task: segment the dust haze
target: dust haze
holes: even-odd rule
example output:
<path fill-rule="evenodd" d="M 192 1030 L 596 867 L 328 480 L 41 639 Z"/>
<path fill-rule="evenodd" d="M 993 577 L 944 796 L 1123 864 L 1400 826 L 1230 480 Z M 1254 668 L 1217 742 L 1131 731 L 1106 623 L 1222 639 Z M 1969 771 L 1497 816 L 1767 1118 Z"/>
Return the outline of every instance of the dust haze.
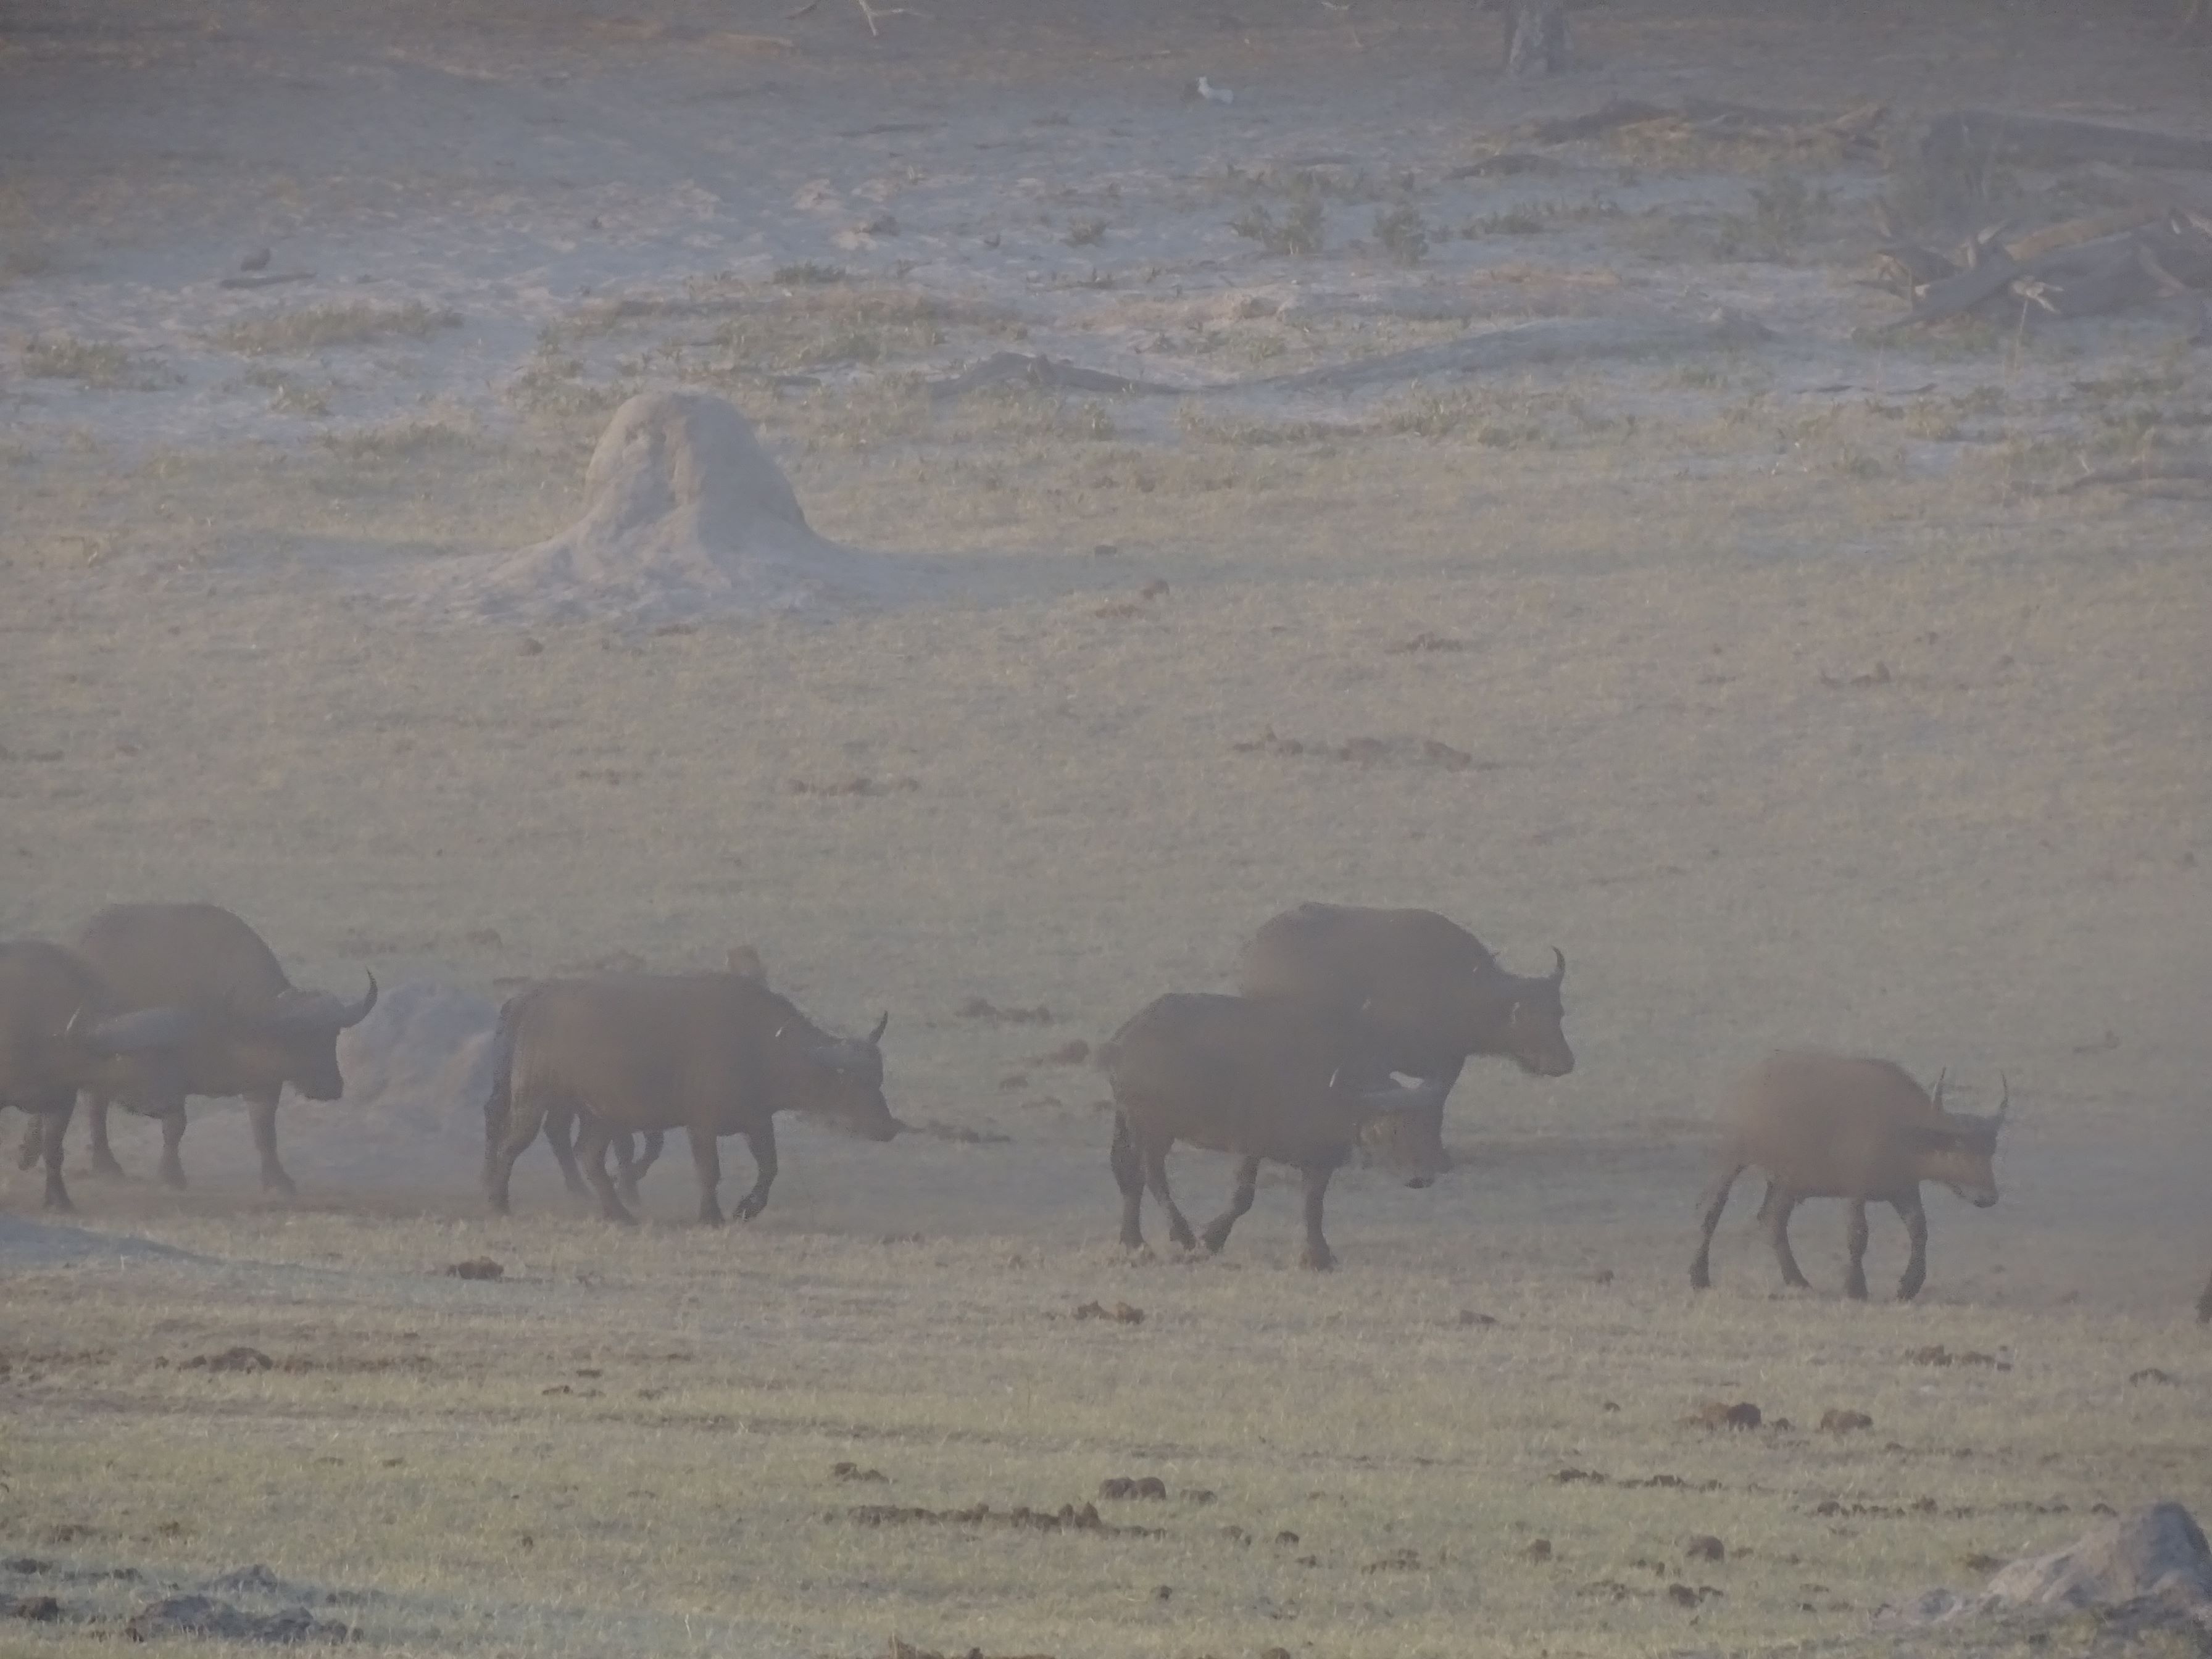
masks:
<path fill-rule="evenodd" d="M 159 1126 L 116 1112 L 123 1180 L 94 1177 L 72 1127 L 65 1225 L 10 1157 L 0 1178 L 0 1601 L 52 1595 L 29 1651 L 102 1651 L 157 1593 L 342 1619 L 375 1652 L 1198 1655 L 1886 1650 L 1878 1609 L 2075 1539 L 2102 1506 L 2212 1505 L 2200 1448 L 2212 1350 L 2191 1308 L 2212 1266 L 2212 770 L 2207 770 L 2212 17 L 2176 3 L 1871 5 L 1651 0 L 1571 5 L 1559 72 L 1508 76 L 1504 9 L 1434 0 L 354 4 L 17 4 L 0 19 L 0 933 L 64 940 L 106 903 L 204 898 L 246 917 L 301 985 L 385 994 L 340 1047 L 346 1098 L 281 1107 L 294 1199 L 264 1195 L 238 1103 L 193 1101 L 182 1192 L 155 1182 Z M 1527 975 L 1564 951 L 1570 1075 L 1471 1061 L 1446 1111 L 1454 1171 L 1419 1192 L 1353 1167 L 1330 1190 L 1334 1275 L 1300 1273 L 1297 1176 L 1275 1169 L 1219 1257 L 1124 1256 L 1097 1044 L 1160 992 L 1231 990 L 1241 943 L 1305 899 L 1438 909 Z M 645 1180 L 641 1232 L 610 1229 L 533 1148 L 498 1219 L 476 1185 L 499 1000 L 546 975 L 718 968 L 737 945 L 826 1029 L 884 1036 L 888 1100 L 915 1133 L 876 1146 L 790 1117 L 772 1202 L 745 1226 L 702 1231 L 683 1137 Z M 2012 1094 L 1988 1212 L 1930 1187 L 1928 1288 L 1893 1304 L 1904 1229 L 1876 1208 L 1867 1305 L 1842 1300 L 1843 1206 L 1808 1203 L 1795 1233 L 1813 1291 L 1785 1292 L 1741 1186 L 1698 1297 L 1687 1277 L 1725 1084 L 1776 1047 L 1887 1056 L 1972 1113 Z M 2050 1632 L 1999 1621 L 1928 1632 L 1929 1651 L 2026 1652 Z M 1228 1158 L 1180 1148 L 1173 1179 L 1196 1217 L 1230 1190 Z M 1929 138 L 1960 111 L 2047 123 L 1962 152 Z M 2057 1636 L 2083 1651 L 2163 1639 L 2113 1625 Z M 1726 1428 L 1740 1400 L 1796 1427 Z"/>

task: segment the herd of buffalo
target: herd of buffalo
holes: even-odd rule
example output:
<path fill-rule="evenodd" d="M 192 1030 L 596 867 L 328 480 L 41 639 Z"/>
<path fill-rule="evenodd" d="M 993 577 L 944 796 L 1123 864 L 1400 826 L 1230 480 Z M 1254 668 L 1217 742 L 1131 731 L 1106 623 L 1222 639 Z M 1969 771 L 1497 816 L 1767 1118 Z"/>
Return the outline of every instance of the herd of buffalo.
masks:
<path fill-rule="evenodd" d="M 1291 1166 L 1304 1176 L 1306 1267 L 1332 1266 L 1322 1213 L 1331 1175 L 1358 1152 L 1423 1187 L 1449 1166 L 1441 1133 L 1445 1099 L 1469 1057 L 1502 1055 L 1534 1076 L 1564 1076 L 1576 1063 L 1563 1030 L 1565 955 L 1545 976 L 1508 973 L 1474 935 L 1435 912 L 1307 903 L 1266 922 L 1243 951 L 1238 994 L 1167 994 L 1139 1010 L 1098 1051 L 1115 1106 L 1110 1165 L 1122 1198 L 1121 1243 L 1141 1249 L 1140 1206 L 1149 1190 L 1178 1247 L 1218 1251 L 1252 1202 L 1263 1161 Z M 573 1192 L 591 1185 L 609 1219 L 629 1223 L 638 1179 L 670 1129 L 689 1135 L 704 1223 L 720 1223 L 719 1139 L 743 1134 L 757 1172 L 736 1214 L 759 1214 L 777 1171 L 775 1114 L 807 1111 L 877 1140 L 901 1131 L 884 1095 L 883 1018 L 866 1038 L 832 1036 L 770 988 L 750 951 L 733 951 L 728 972 L 623 974 L 534 982 L 510 998 L 500 1012 L 485 1116 L 484 1189 L 503 1214 L 514 1161 L 544 1133 Z M 106 1134 L 111 1102 L 161 1121 L 163 1181 L 183 1184 L 179 1151 L 188 1096 L 244 1097 L 267 1188 L 293 1190 L 277 1155 L 274 1114 L 284 1085 L 325 1102 L 341 1096 L 337 1035 L 367 1018 L 378 1000 L 374 977 L 357 1001 L 293 988 L 265 941 L 234 914 L 213 905 L 141 903 L 101 910 L 68 947 L 42 941 L 0 942 L 0 1102 L 31 1115 L 22 1166 L 44 1162 L 48 1207 L 70 1207 L 62 1171 L 64 1139 L 80 1092 L 87 1101 L 94 1170 L 119 1174 Z M 1841 1198 L 1850 1208 L 1847 1293 L 1863 1298 L 1868 1204 L 1888 1204 L 1907 1224 L 1911 1255 L 1897 1294 L 1911 1298 L 1926 1276 L 1923 1182 L 1937 1182 L 1983 1207 L 1997 1201 L 1993 1158 L 2006 1108 L 1986 1118 L 1954 1114 L 1893 1062 L 1816 1053 L 1773 1054 L 1743 1079 L 1728 1103 L 1718 1176 L 1706 1194 L 1692 1284 L 1708 1286 L 1710 1243 L 1736 1176 L 1757 1168 L 1770 1182 L 1761 1215 L 1787 1284 L 1805 1285 L 1787 1237 L 1792 1210 L 1806 1198 Z M 1177 1140 L 1238 1157 L 1229 1207 L 1195 1231 L 1170 1194 L 1166 1158 Z M 2197 1310 L 2212 1322 L 2212 1284 Z"/>

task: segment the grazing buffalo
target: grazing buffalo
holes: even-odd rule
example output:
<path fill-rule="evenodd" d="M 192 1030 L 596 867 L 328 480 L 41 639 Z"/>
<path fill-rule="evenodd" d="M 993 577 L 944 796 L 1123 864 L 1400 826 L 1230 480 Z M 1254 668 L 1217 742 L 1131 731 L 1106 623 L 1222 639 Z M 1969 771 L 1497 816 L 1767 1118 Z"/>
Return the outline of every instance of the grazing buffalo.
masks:
<path fill-rule="evenodd" d="M 64 947 L 40 941 L 0 942 L 0 1106 L 15 1105 L 32 1115 L 31 1138 L 46 1163 L 45 1206 L 65 1211 L 73 1207 L 62 1178 L 62 1141 L 80 1089 L 123 1099 L 134 1109 L 156 1115 L 181 1111 L 185 1084 L 182 1049 L 190 1023 L 181 1010 L 164 1007 L 119 1012 L 112 989 L 87 962 Z"/>
<path fill-rule="evenodd" d="M 1787 1227 L 1796 1204 L 1811 1197 L 1840 1197 L 1850 1204 L 1848 1296 L 1861 1300 L 1868 1295 L 1863 1262 L 1869 1235 L 1865 1208 L 1869 1201 L 1889 1203 L 1908 1225 L 1911 1255 L 1897 1291 L 1900 1301 L 1913 1297 L 1925 1280 L 1927 1226 L 1919 1188 L 1923 1182 L 1940 1182 L 1981 1208 L 1998 1201 L 1992 1157 L 2008 1103 L 2008 1085 L 1994 1117 L 1971 1117 L 1943 1111 L 1942 1078 L 1932 1098 L 1908 1073 L 1891 1061 L 1818 1053 L 1791 1053 L 1771 1055 L 1745 1079 L 1732 1098 L 1717 1177 L 1705 1195 L 1702 1238 L 1690 1272 L 1694 1288 L 1710 1287 L 1710 1245 L 1735 1177 L 1753 1166 L 1771 1179 L 1762 1213 L 1786 1284 L 1807 1287 L 1789 1243 Z"/>
<path fill-rule="evenodd" d="M 1555 969 L 1548 976 L 1522 977 L 1505 971 L 1475 936 L 1435 912 L 1306 903 L 1277 915 L 1261 927 L 1242 954 L 1238 988 L 1247 996 L 1286 999 L 1359 1021 L 1379 1077 L 1389 1071 L 1441 1083 L 1431 1123 L 1440 1143 L 1443 1103 L 1468 1058 L 1480 1055 L 1507 1056 L 1530 1074 L 1555 1078 L 1571 1072 L 1575 1059 L 1563 1030 L 1564 954 L 1555 949 Z M 1395 1133 L 1429 1133 L 1419 1118 L 1407 1113 L 1389 1126 Z"/>
<path fill-rule="evenodd" d="M 1282 1001 L 1214 994 L 1170 994 L 1149 1004 L 1120 1029 L 1100 1052 L 1117 1109 L 1110 1164 L 1124 1199 L 1121 1243 L 1141 1249 L 1140 1205 L 1146 1186 L 1170 1219 L 1171 1238 L 1186 1249 L 1199 1241 L 1170 1194 L 1165 1158 L 1176 1140 L 1241 1157 L 1231 1206 L 1203 1231 L 1207 1249 L 1219 1251 L 1235 1223 L 1252 1206 L 1260 1165 L 1268 1160 L 1297 1168 L 1304 1176 L 1306 1242 L 1302 1265 L 1325 1270 L 1335 1261 L 1322 1231 L 1324 1195 L 1333 1172 L 1346 1159 L 1365 1126 L 1388 1115 L 1404 1115 L 1431 1123 L 1447 1085 L 1435 1079 L 1410 1091 L 1384 1079 L 1355 1081 L 1351 1063 L 1358 1052 L 1354 1023 Z M 1393 1145 L 1413 1185 L 1426 1185 L 1444 1160 L 1440 1142 L 1408 1135 Z"/>
<path fill-rule="evenodd" d="M 524 989 L 504 1006 L 495 1042 L 493 1086 L 484 1109 L 488 1139 L 498 1142 L 485 1183 L 494 1211 L 507 1213 L 512 1166 L 556 1107 L 577 1115 L 581 1124 L 575 1151 L 609 1220 L 633 1222 L 605 1169 L 605 1152 L 617 1133 L 681 1128 L 688 1132 L 701 1190 L 699 1220 L 719 1225 L 719 1136 L 743 1133 L 757 1162 L 757 1182 L 736 1208 L 741 1220 L 763 1209 L 777 1170 L 773 1115 L 789 1109 L 819 1114 L 873 1139 L 888 1140 L 904 1127 L 890 1114 L 883 1095 L 880 1041 L 887 1015 L 866 1040 L 830 1038 L 781 996 L 738 974 L 676 975 L 630 975 L 543 982 Z"/>
<path fill-rule="evenodd" d="M 248 1105 L 264 1188 L 290 1193 L 295 1186 L 276 1157 L 275 1113 L 282 1090 L 289 1083 L 310 1100 L 337 1101 L 343 1090 L 335 1052 L 337 1032 L 366 1019 L 378 996 L 373 973 L 365 995 L 356 1002 L 293 988 L 268 945 L 249 926 L 227 908 L 204 903 L 135 903 L 112 907 L 97 914 L 78 936 L 76 950 L 106 980 L 124 1008 L 172 1007 L 185 1010 L 192 1023 L 185 1060 L 187 1095 L 245 1097 Z M 108 1142 L 106 1116 L 111 1093 L 97 1087 L 87 1090 L 94 1168 L 103 1174 L 121 1174 Z M 174 1188 L 185 1184 L 179 1151 L 186 1121 L 180 1103 L 159 1114 L 165 1131 L 160 1178 Z"/>

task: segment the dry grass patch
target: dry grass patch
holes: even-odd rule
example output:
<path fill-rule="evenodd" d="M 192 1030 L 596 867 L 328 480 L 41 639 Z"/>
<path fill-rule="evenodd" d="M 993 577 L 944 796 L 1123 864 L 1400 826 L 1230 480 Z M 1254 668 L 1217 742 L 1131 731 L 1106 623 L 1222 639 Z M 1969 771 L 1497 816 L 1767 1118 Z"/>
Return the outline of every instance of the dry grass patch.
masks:
<path fill-rule="evenodd" d="M 214 343 L 245 355 L 295 355 L 357 345 L 396 337 L 424 341 L 463 322 L 459 311 L 416 301 L 392 305 L 364 301 L 331 303 L 238 319 L 212 331 Z"/>
<path fill-rule="evenodd" d="M 23 372 L 31 377 L 73 380 L 92 389 L 110 390 L 159 391 L 177 384 L 177 376 L 158 362 L 138 356 L 117 341 L 87 340 L 72 335 L 41 335 L 30 337 L 20 349 Z"/>

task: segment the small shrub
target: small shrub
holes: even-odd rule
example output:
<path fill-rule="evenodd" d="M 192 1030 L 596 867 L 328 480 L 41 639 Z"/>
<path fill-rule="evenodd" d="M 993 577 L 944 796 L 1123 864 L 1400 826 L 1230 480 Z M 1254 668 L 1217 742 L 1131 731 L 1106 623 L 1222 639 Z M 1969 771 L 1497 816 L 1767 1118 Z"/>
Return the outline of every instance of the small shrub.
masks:
<path fill-rule="evenodd" d="M 1279 222 L 1263 204 L 1255 204 L 1229 227 L 1238 234 L 1259 242 L 1267 252 L 1273 255 L 1311 257 L 1322 252 L 1325 240 L 1325 211 L 1319 193 L 1298 194 Z"/>
<path fill-rule="evenodd" d="M 1404 204 L 1394 208 L 1378 210 L 1374 222 L 1375 237 L 1395 264 L 1409 267 L 1419 264 L 1429 251 L 1430 244 L 1422 215 L 1411 204 Z"/>

